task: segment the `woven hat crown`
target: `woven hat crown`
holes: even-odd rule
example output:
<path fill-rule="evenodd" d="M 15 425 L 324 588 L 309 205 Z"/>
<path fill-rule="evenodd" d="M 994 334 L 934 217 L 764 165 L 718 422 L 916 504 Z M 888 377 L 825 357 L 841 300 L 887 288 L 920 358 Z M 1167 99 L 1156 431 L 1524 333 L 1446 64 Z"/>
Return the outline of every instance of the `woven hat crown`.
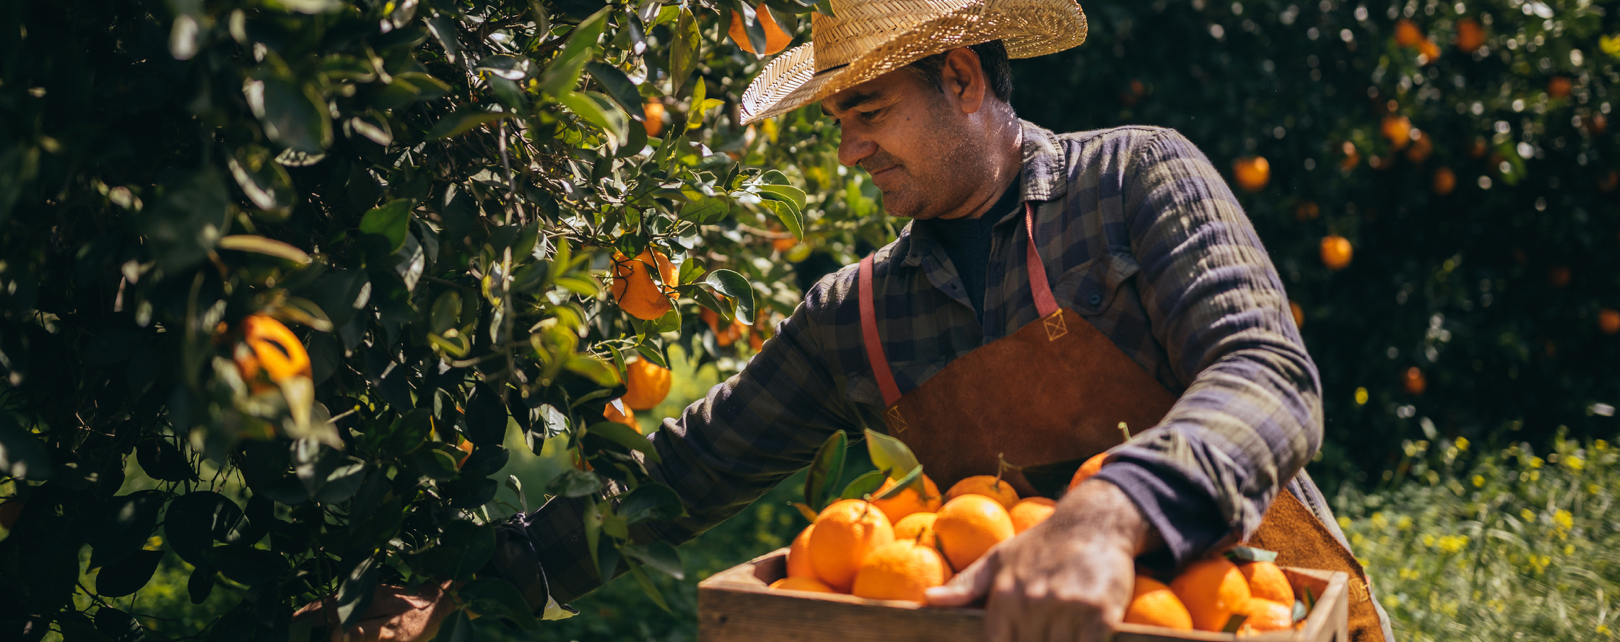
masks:
<path fill-rule="evenodd" d="M 1057 52 L 1083 43 L 1088 26 L 1082 9 L 1072 0 L 831 0 L 832 16 L 814 13 L 811 20 L 812 42 L 783 53 L 769 64 L 742 95 L 743 122 L 753 122 L 803 106 L 936 53 L 995 40 L 1003 40 L 1010 58 L 1025 58 Z"/>

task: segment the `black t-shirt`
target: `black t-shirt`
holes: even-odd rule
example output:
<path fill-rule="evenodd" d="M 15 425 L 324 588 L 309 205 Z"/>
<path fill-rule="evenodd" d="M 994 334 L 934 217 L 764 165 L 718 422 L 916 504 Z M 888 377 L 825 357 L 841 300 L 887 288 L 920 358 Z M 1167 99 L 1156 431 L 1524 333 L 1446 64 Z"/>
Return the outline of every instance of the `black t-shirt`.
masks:
<path fill-rule="evenodd" d="M 917 222 L 928 227 L 944 250 L 958 274 L 973 306 L 976 318 L 982 325 L 989 256 L 992 242 L 991 228 L 1020 203 L 1020 182 L 1015 178 L 988 211 L 979 217 L 946 220 L 934 219 Z"/>

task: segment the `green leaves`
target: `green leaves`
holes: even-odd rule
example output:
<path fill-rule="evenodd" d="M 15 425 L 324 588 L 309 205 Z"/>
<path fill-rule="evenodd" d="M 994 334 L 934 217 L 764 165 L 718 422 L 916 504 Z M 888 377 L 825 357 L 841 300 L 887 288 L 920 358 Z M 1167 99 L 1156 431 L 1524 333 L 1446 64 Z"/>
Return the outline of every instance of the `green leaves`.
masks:
<path fill-rule="evenodd" d="M 50 479 L 52 468 L 51 463 L 43 447 L 35 436 L 21 427 L 9 412 L 0 411 L 0 471 L 15 478 L 33 481 L 44 481 Z"/>
<path fill-rule="evenodd" d="M 647 438 L 629 426 L 621 423 L 604 421 L 591 425 L 588 429 L 588 434 L 599 437 L 633 450 L 641 452 L 654 462 L 661 461 L 661 457 Z"/>
<path fill-rule="evenodd" d="M 735 303 L 735 311 L 732 315 L 739 321 L 747 325 L 751 325 L 755 317 L 755 303 L 754 292 L 751 285 L 745 277 L 735 271 L 727 269 L 718 269 L 709 273 L 704 282 Z"/>
<path fill-rule="evenodd" d="M 643 121 L 647 118 L 642 104 L 642 100 L 634 82 L 616 67 L 602 63 L 591 62 L 586 64 L 586 68 L 612 99 L 635 121 Z"/>
<path fill-rule="evenodd" d="M 142 211 L 140 228 L 150 244 L 152 257 L 160 267 L 167 271 L 177 271 L 201 261 L 216 244 L 227 228 L 229 201 L 221 176 L 212 168 L 191 173 L 167 189 L 160 201 Z"/>
<path fill-rule="evenodd" d="M 511 112 L 497 111 L 490 111 L 477 107 L 463 107 L 442 119 L 427 133 L 428 137 L 432 139 L 442 139 L 460 135 L 477 127 L 489 123 L 497 122 L 511 116 Z"/>
<path fill-rule="evenodd" d="M 133 594 L 149 582 L 164 554 L 162 550 L 137 550 L 115 563 L 102 567 L 96 576 L 96 591 L 101 597 L 112 598 L 121 597 Z"/>
<path fill-rule="evenodd" d="M 689 9 L 682 6 L 674 29 L 672 46 L 669 56 L 669 68 L 672 94 L 679 92 L 698 65 L 701 45 L 701 39 L 696 19 Z"/>
<path fill-rule="evenodd" d="M 359 226 L 360 232 L 365 235 L 374 235 L 380 238 L 387 254 L 400 249 L 404 245 L 409 226 L 411 203 L 408 199 L 395 199 L 379 207 L 370 210 L 364 214 Z"/>
<path fill-rule="evenodd" d="M 471 611 L 482 616 L 500 617 L 510 621 L 525 630 L 536 630 L 538 623 L 523 596 L 511 583 L 499 578 L 486 577 L 476 579 L 458 589 L 456 593 L 467 605 Z"/>
<path fill-rule="evenodd" d="M 919 466 L 918 460 L 909 448 L 902 442 L 890 436 L 876 432 L 869 428 L 865 432 L 870 459 L 879 471 L 883 471 L 889 478 L 899 480 Z"/>
<path fill-rule="evenodd" d="M 625 139 L 627 126 L 624 115 L 606 97 L 594 92 L 570 92 L 557 96 L 557 102 L 588 123 L 613 136 L 615 141 Z"/>
<path fill-rule="evenodd" d="M 161 491 L 149 490 L 116 497 L 106 503 L 102 517 L 92 539 L 92 554 L 89 567 L 95 568 L 115 563 L 141 549 L 155 528 L 160 512 L 168 497 Z"/>
<path fill-rule="evenodd" d="M 803 492 L 805 504 L 818 513 L 830 503 L 827 492 L 829 485 L 835 483 L 842 476 L 847 450 L 847 438 L 843 431 L 837 431 L 822 443 L 809 467 Z"/>
<path fill-rule="evenodd" d="M 313 88 L 294 79 L 287 73 L 267 64 L 254 69 L 242 85 L 251 113 L 257 118 L 266 137 L 281 146 L 296 152 L 307 154 L 321 154 L 332 144 L 332 126 L 325 102 Z"/>
<path fill-rule="evenodd" d="M 213 491 L 194 491 L 173 500 L 164 515 L 164 527 L 165 539 L 171 549 L 185 561 L 199 567 L 211 566 L 210 552 L 215 542 L 234 542 L 241 539 L 241 534 L 248 526 L 242 511 L 234 502 Z"/>
<path fill-rule="evenodd" d="M 541 91 L 546 95 L 558 97 L 571 92 L 576 85 L 585 66 L 592 58 L 597 48 L 596 43 L 606 26 L 607 16 L 612 12 L 612 7 L 603 7 L 579 24 L 570 35 L 568 41 L 542 77 L 540 85 Z"/>

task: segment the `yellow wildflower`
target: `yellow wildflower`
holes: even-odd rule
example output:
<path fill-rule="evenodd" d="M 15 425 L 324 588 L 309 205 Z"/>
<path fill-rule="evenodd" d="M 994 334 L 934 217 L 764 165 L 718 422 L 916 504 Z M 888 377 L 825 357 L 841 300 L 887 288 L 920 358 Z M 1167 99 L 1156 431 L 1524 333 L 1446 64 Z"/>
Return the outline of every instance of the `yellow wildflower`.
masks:
<path fill-rule="evenodd" d="M 1533 521 L 1535 517 L 1533 512 L 1526 508 L 1521 510 L 1520 515 L 1521 518 L 1526 521 Z"/>
<path fill-rule="evenodd" d="M 1341 529 L 1349 529 L 1352 523 L 1348 517 L 1342 516 L 1337 517 L 1337 522 Z"/>
<path fill-rule="evenodd" d="M 1383 529 L 1387 527 L 1388 523 L 1387 519 L 1382 512 L 1376 512 L 1370 517 L 1370 522 L 1373 527 L 1377 529 Z"/>
<path fill-rule="evenodd" d="M 1541 468 L 1544 464 L 1544 460 L 1539 457 L 1531 457 L 1529 461 L 1530 468 Z"/>
<path fill-rule="evenodd" d="M 1369 398 L 1369 393 L 1365 387 L 1358 387 L 1355 392 L 1355 401 L 1357 405 L 1365 405 Z"/>
<path fill-rule="evenodd" d="M 1530 471 L 1528 476 L 1528 480 L 1532 482 L 1539 480 L 1540 471 Z"/>
<path fill-rule="evenodd" d="M 1610 630 L 1608 626 L 1603 624 L 1599 624 L 1595 629 L 1597 633 L 1606 635 L 1610 635 Z"/>
<path fill-rule="evenodd" d="M 1486 481 L 1482 475 L 1474 475 L 1471 480 L 1473 484 L 1476 488 L 1482 487 Z"/>
<path fill-rule="evenodd" d="M 1595 495 L 1599 493 L 1601 489 L 1597 484 L 1593 483 L 1588 485 L 1587 489 L 1587 493 Z"/>
<path fill-rule="evenodd" d="M 1464 437 L 1458 437 L 1454 443 L 1455 448 L 1460 451 L 1467 451 L 1469 446 L 1469 441 Z"/>
<path fill-rule="evenodd" d="M 1436 541 L 1434 536 L 1430 534 L 1426 534 L 1421 538 L 1425 546 L 1433 547 Z"/>
<path fill-rule="evenodd" d="M 1574 544 L 1567 544 L 1564 549 L 1564 553 L 1566 556 L 1570 556 L 1574 555 L 1575 549 Z"/>
<path fill-rule="evenodd" d="M 1462 535 L 1455 536 L 1445 536 L 1440 538 L 1438 542 L 1438 546 L 1444 553 L 1455 553 L 1463 549 L 1469 543 L 1469 537 Z"/>
<path fill-rule="evenodd" d="M 1396 521 L 1396 528 L 1399 530 L 1406 530 L 1412 526 L 1412 519 L 1408 516 L 1403 515 Z"/>
<path fill-rule="evenodd" d="M 1573 471 L 1579 472 L 1583 470 L 1585 461 L 1581 457 L 1571 456 L 1563 459 L 1562 462 L 1565 467 Z"/>
<path fill-rule="evenodd" d="M 1561 530 L 1567 530 L 1571 528 L 1573 524 L 1572 515 L 1569 511 L 1563 509 L 1559 509 L 1555 511 L 1552 519 L 1556 527 Z"/>
<path fill-rule="evenodd" d="M 1608 445 L 1606 441 L 1601 439 L 1599 439 L 1594 442 L 1593 446 L 1595 450 L 1599 451 L 1603 451 L 1607 449 Z"/>

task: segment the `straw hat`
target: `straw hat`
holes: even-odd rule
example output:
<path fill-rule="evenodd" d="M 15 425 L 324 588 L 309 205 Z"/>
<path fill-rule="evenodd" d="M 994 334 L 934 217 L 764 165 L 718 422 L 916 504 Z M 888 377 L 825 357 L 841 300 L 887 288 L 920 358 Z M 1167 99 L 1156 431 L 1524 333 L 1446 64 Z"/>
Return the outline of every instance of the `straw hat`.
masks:
<path fill-rule="evenodd" d="M 1011 58 L 1027 58 L 1056 52 L 1082 44 L 1087 34 L 1087 19 L 1075 0 L 831 0 L 834 17 L 812 13 L 812 42 L 785 52 L 772 61 L 744 92 L 741 107 L 744 123 L 752 123 L 815 102 L 931 55 L 957 48 L 1002 39 Z"/>

